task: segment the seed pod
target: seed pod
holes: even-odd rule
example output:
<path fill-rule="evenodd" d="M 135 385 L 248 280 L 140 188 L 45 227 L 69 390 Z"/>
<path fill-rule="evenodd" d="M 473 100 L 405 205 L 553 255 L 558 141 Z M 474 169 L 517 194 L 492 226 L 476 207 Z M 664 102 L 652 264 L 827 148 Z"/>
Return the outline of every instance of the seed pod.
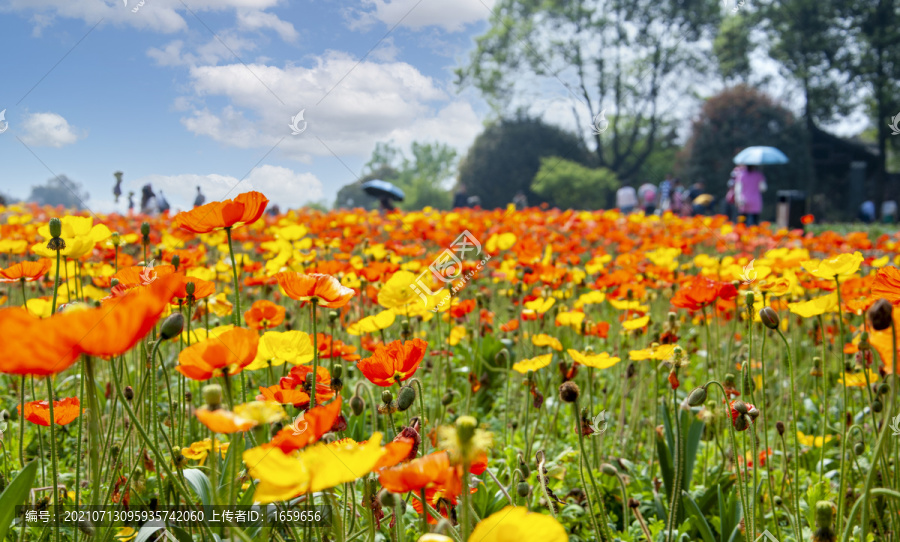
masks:
<path fill-rule="evenodd" d="M 398 407 L 400 411 L 405 411 L 412 406 L 413 402 L 415 401 L 416 395 L 415 389 L 411 386 L 403 386 L 400 390 L 398 397 Z"/>
<path fill-rule="evenodd" d="M 880 331 L 888 329 L 891 325 L 892 319 L 892 306 L 890 302 L 884 298 L 880 298 L 869 308 L 868 315 L 874 329 Z"/>
<path fill-rule="evenodd" d="M 562 384 L 559 388 L 559 394 L 560 398 L 563 402 L 570 403 L 574 403 L 578 398 L 580 391 L 578 387 L 575 383 L 571 381 L 567 381 Z"/>
<path fill-rule="evenodd" d="M 393 399 L 393 395 L 390 390 L 384 390 L 382 393 L 382 400 L 385 404 L 389 404 Z"/>
<path fill-rule="evenodd" d="M 772 329 L 777 329 L 780 323 L 780 318 L 777 312 L 769 306 L 763 308 L 759 311 L 759 315 L 762 322 L 767 328 Z"/>
<path fill-rule="evenodd" d="M 777 421 L 776 424 L 776 429 L 780 436 L 783 436 L 785 432 L 785 426 L 783 422 L 781 421 Z"/>
<path fill-rule="evenodd" d="M 517 484 L 517 493 L 520 497 L 525 498 L 529 496 L 530 490 L 530 486 L 526 482 L 522 481 Z"/>
<path fill-rule="evenodd" d="M 880 395 L 884 395 L 887 394 L 890 390 L 890 386 L 883 382 L 878 386 L 878 392 L 876 392 Z"/>
<path fill-rule="evenodd" d="M 134 391 L 132 386 L 126 386 L 123 393 L 127 401 L 132 401 L 134 397 Z"/>
<path fill-rule="evenodd" d="M 396 499 L 394 494 L 386 490 L 384 490 L 379 493 L 379 500 L 382 505 L 383 506 L 391 508 L 396 504 Z"/>
<path fill-rule="evenodd" d="M 51 218 L 49 221 L 49 228 L 51 237 L 57 238 L 61 236 L 62 230 L 62 226 L 60 218 Z"/>
<path fill-rule="evenodd" d="M 173 255 L 171 262 L 176 272 L 177 271 L 180 263 L 180 256 L 177 254 Z"/>
<path fill-rule="evenodd" d="M 871 406 L 872 410 L 876 413 L 880 413 L 883 409 L 883 403 L 878 399 L 874 399 Z"/>
<path fill-rule="evenodd" d="M 337 321 L 339 317 L 339 315 L 338 311 L 332 310 L 330 310 L 327 315 L 329 323 L 333 323 Z"/>
<path fill-rule="evenodd" d="M 755 300 L 754 292 L 753 291 L 749 291 L 746 293 L 745 300 L 748 307 L 753 307 Z"/>
<path fill-rule="evenodd" d="M 150 226 L 148 222 L 142 222 L 140 229 L 140 231 L 145 242 L 149 241 Z"/>
<path fill-rule="evenodd" d="M 204 400 L 211 409 L 214 409 L 221 405 L 223 394 L 222 387 L 218 384 L 210 384 L 203 387 L 202 392 Z"/>
<path fill-rule="evenodd" d="M 185 290 L 188 295 L 192 297 L 195 292 L 196 287 L 194 282 L 190 281 L 185 286 Z"/>
<path fill-rule="evenodd" d="M 181 334 L 184 327 L 185 320 L 183 314 L 180 312 L 174 312 L 164 320 L 160 328 L 160 337 L 164 340 L 168 340 L 178 336 Z"/>
<path fill-rule="evenodd" d="M 365 408 L 365 403 L 363 399 L 358 395 L 354 395 L 350 400 L 350 404 L 351 410 L 356 417 L 362 414 Z"/>
<path fill-rule="evenodd" d="M 854 444 L 854 453 L 859 456 L 863 455 L 865 451 L 865 446 L 864 442 L 860 441 Z"/>

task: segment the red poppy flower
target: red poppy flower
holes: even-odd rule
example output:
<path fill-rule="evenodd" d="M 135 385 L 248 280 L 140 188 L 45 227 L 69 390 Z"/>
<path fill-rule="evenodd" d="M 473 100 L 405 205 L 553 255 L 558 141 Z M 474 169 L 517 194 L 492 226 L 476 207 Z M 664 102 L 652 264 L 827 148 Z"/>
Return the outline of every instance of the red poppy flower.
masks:
<path fill-rule="evenodd" d="M 253 362 L 257 352 L 259 339 L 257 332 L 244 328 L 234 328 L 216 337 L 199 342 L 183 350 L 179 355 L 179 364 L 174 368 L 184 375 L 194 380 L 207 380 L 227 373 L 231 375 L 239 373 L 243 368 Z"/>
<path fill-rule="evenodd" d="M 329 432 L 340 417 L 341 411 L 341 399 L 339 395 L 333 402 L 310 409 L 303 413 L 302 423 L 295 421 L 295 425 L 299 423 L 300 427 L 285 427 L 276 434 L 271 441 L 271 445 L 278 447 L 286 454 L 305 447 L 318 441 L 324 434 Z"/>
<path fill-rule="evenodd" d="M 289 297 L 296 300 L 307 301 L 313 298 L 318 299 L 319 306 L 329 308 L 338 308 L 347 304 L 354 294 L 354 290 L 343 286 L 334 276 L 314 273 L 309 275 L 293 272 L 282 272 L 274 275 L 281 287 Z"/>
<path fill-rule="evenodd" d="M 0 282 L 11 282 L 19 280 L 24 280 L 28 282 L 36 281 L 50 270 L 52 263 L 51 259 L 41 259 L 35 262 L 27 261 L 17 263 L 5 269 L 0 269 Z"/>
<path fill-rule="evenodd" d="M 54 411 L 54 421 L 56 425 L 67 425 L 76 419 L 81 413 L 80 403 L 77 397 L 69 397 L 53 403 Z M 50 426 L 49 401 L 32 401 L 25 404 L 25 410 L 24 419 L 35 424 L 43 426 Z M 21 414 L 21 405 L 17 406 L 17 408 Z"/>
<path fill-rule="evenodd" d="M 341 358 L 347 361 L 359 361 L 360 355 L 356 353 L 356 347 L 351 345 L 345 344 L 341 340 L 335 339 L 330 335 L 319 332 L 317 335 L 317 343 L 320 359 L 329 359 L 333 356 L 336 358 Z"/>
<path fill-rule="evenodd" d="M 406 342 L 396 341 L 377 347 L 372 357 L 359 361 L 357 367 L 369 381 L 379 386 L 388 387 L 399 381 L 405 381 L 413 375 L 424 357 L 428 342 L 416 338 Z"/>
<path fill-rule="evenodd" d="M 248 327 L 257 330 L 264 330 L 274 328 L 282 324 L 285 318 L 286 310 L 285 308 L 267 300 L 257 300 L 252 304 L 251 308 L 244 313 L 244 319 Z"/>
<path fill-rule="evenodd" d="M 729 300 L 734 299 L 738 294 L 733 284 L 716 281 L 705 276 L 695 275 L 686 283 L 681 286 L 672 298 L 671 304 L 676 307 L 696 311 L 713 303 L 718 299 Z"/>
<path fill-rule="evenodd" d="M 251 224 L 255 222 L 262 216 L 269 201 L 264 195 L 258 192 L 248 192 L 240 194 L 232 200 L 226 200 L 219 202 L 213 202 L 176 215 L 173 222 L 174 226 L 193 233 L 202 234 L 225 228 L 231 228 L 245 224 Z"/>
<path fill-rule="evenodd" d="M 145 288 L 140 288 L 121 297 L 105 303 L 98 308 L 58 313 L 47 319 L 38 319 L 20 308 L 0 309 L 0 327 L 4 334 L 4 340 L 0 341 L 0 372 L 11 374 L 49 375 L 57 373 L 71 366 L 80 355 L 107 356 L 119 355 L 133 348 L 155 325 L 167 304 L 175 283 L 168 276 Z"/>
<path fill-rule="evenodd" d="M 452 318 L 463 318 L 473 310 L 476 306 L 476 300 L 472 299 L 469 299 L 452 306 L 449 311 Z"/>

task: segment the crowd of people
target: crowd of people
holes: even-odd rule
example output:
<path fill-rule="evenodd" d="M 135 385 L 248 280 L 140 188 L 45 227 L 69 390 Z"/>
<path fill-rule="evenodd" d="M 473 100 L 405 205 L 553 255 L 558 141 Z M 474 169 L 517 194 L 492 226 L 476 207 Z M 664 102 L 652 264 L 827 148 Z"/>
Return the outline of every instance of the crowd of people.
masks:
<path fill-rule="evenodd" d="M 624 182 L 616 193 L 616 207 L 625 214 L 640 210 L 647 214 L 661 214 L 668 211 L 681 216 L 703 215 L 712 213 L 717 202 L 721 203 L 721 212 L 734 220 L 740 215 L 748 225 L 758 224 L 763 202 L 762 195 L 767 189 L 765 178 L 757 166 L 747 166 L 739 165 L 732 170 L 727 186 L 728 190 L 722 199 L 706 192 L 704 182 L 696 181 L 688 187 L 670 173 L 657 185 L 646 182 L 635 188 L 631 182 Z"/>
<path fill-rule="evenodd" d="M 163 191 L 159 189 L 158 194 L 154 192 L 152 184 L 148 183 L 142 187 L 140 205 L 138 209 L 139 213 L 150 216 L 167 213 L 171 210 L 171 206 L 165 197 Z M 122 172 L 115 172 L 116 182 L 113 189 L 113 194 L 117 204 L 122 193 Z M 206 198 L 199 185 L 196 188 L 197 192 L 194 201 L 193 206 L 198 207 L 202 205 L 206 202 Z M 128 210 L 129 214 L 134 214 L 135 210 L 134 191 L 128 191 Z"/>

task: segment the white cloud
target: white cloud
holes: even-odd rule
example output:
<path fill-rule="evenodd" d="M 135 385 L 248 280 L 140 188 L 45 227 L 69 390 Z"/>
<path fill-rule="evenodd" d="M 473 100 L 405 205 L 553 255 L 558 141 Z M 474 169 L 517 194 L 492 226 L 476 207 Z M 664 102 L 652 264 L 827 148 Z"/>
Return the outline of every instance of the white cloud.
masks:
<path fill-rule="evenodd" d="M 257 11 L 238 12 L 237 22 L 240 29 L 252 30 L 273 29 L 285 41 L 292 42 L 296 40 L 299 34 L 291 23 L 281 20 L 274 14 L 256 10 Z"/>
<path fill-rule="evenodd" d="M 85 136 L 85 134 L 79 134 L 77 130 L 67 122 L 65 118 L 55 113 L 36 113 L 28 115 L 23 124 L 24 131 L 22 139 L 28 145 L 59 148 L 74 143 Z"/>
<path fill-rule="evenodd" d="M 174 211 L 191 209 L 196 193 L 196 187 L 200 186 L 207 203 L 227 198 L 234 198 L 237 194 L 254 190 L 264 193 L 271 201 L 270 205 L 278 204 L 282 209 L 298 207 L 310 202 L 319 201 L 323 196 L 323 184 L 313 173 L 300 173 L 288 168 L 270 165 L 263 165 L 254 169 L 242 181 L 236 177 L 216 174 L 207 174 L 149 175 L 127 183 L 128 189 L 136 192 L 135 203 L 139 203 L 140 188 L 149 182 L 157 194 L 162 192 Z M 127 196 L 121 199 L 127 206 Z"/>
<path fill-rule="evenodd" d="M 495 0 L 362 0 L 363 8 L 351 12 L 350 28 L 354 29 L 368 27 L 378 21 L 392 28 L 396 24 L 417 30 L 429 26 L 440 27 L 449 32 L 458 32 L 464 30 L 466 25 L 488 19 L 495 4 Z"/>
<path fill-rule="evenodd" d="M 249 66 L 250 70 L 240 64 L 194 67 L 190 71 L 194 97 L 178 102 L 189 105 L 190 114 L 182 118 L 182 124 L 192 132 L 238 148 L 269 148 L 282 139 L 277 151 L 297 160 L 308 162 L 315 156 L 368 156 L 376 141 L 438 140 L 463 150 L 482 129 L 482 122 L 463 98 L 452 98 L 432 79 L 405 62 L 387 62 L 359 61 L 343 53 L 329 52 L 315 60 L 311 67 L 289 66 L 284 68 L 255 64 Z M 292 137 L 289 122 L 302 108 L 309 129 Z M 205 102 L 222 97 L 226 98 L 229 105 L 216 109 Z"/>

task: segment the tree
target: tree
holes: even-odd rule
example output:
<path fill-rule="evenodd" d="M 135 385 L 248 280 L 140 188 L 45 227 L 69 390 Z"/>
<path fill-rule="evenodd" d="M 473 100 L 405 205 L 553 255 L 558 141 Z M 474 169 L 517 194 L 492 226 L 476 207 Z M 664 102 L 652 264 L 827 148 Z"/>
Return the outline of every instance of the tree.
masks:
<path fill-rule="evenodd" d="M 747 16 L 740 14 L 723 19 L 713 43 L 713 52 L 716 57 L 718 70 L 723 81 L 727 84 L 747 83 L 752 72 L 749 56 L 752 46 L 750 35 L 751 28 Z"/>
<path fill-rule="evenodd" d="M 541 158 L 540 167 L 531 188 L 537 194 L 545 198 L 554 206 L 565 209 L 600 209 L 609 207 L 619 183 L 614 173 L 605 168 L 590 168 L 577 163 L 554 156 Z"/>
<path fill-rule="evenodd" d="M 632 178 L 654 149 L 665 119 L 672 114 L 672 101 L 690 93 L 693 85 L 707 70 L 706 53 L 702 44 L 713 36 L 721 16 L 720 0 L 498 0 L 493 10 L 496 15 L 488 32 L 481 36 L 467 66 L 457 70 L 458 85 L 475 85 L 500 113 L 529 100 L 534 94 L 546 95 L 546 83 L 565 86 L 569 97 L 576 97 L 592 120 L 603 111 L 609 122 L 608 128 L 594 130 L 596 165 L 611 169 L 621 178 Z M 584 118 L 573 108 L 577 125 L 583 126 Z"/>
<path fill-rule="evenodd" d="M 36 185 L 32 187 L 31 192 L 27 200 L 41 205 L 60 206 L 69 209 L 81 209 L 86 206 L 86 202 L 90 197 L 88 192 L 84 190 L 82 185 L 75 181 L 70 180 L 66 175 L 60 175 L 49 179 L 44 185 Z"/>
<path fill-rule="evenodd" d="M 459 166 L 458 183 L 466 187 L 468 195 L 480 197 L 483 208 L 495 208 L 507 205 L 519 190 L 526 195 L 530 204 L 540 203 L 547 200 L 531 190 L 532 183 L 541 166 L 541 157 L 555 156 L 582 164 L 590 164 L 591 155 L 580 138 L 559 128 L 547 124 L 537 119 L 520 118 L 513 120 L 502 120 L 489 125 L 476 139 Z"/>
<path fill-rule="evenodd" d="M 801 180 L 809 178 L 811 166 L 806 139 L 805 123 L 798 121 L 790 111 L 760 91 L 744 85 L 740 85 L 723 91 L 707 100 L 702 107 L 698 118 L 693 122 L 691 136 L 683 151 L 685 165 L 683 171 L 689 182 L 702 181 L 710 194 L 722 196 L 726 193 L 726 185 L 734 165 L 732 160 L 736 153 L 747 146 L 764 145 L 777 147 L 789 157 L 789 164 L 765 167 L 764 171 L 769 189 L 764 196 L 766 212 L 774 210 L 775 192 L 781 189 L 802 189 Z"/>

